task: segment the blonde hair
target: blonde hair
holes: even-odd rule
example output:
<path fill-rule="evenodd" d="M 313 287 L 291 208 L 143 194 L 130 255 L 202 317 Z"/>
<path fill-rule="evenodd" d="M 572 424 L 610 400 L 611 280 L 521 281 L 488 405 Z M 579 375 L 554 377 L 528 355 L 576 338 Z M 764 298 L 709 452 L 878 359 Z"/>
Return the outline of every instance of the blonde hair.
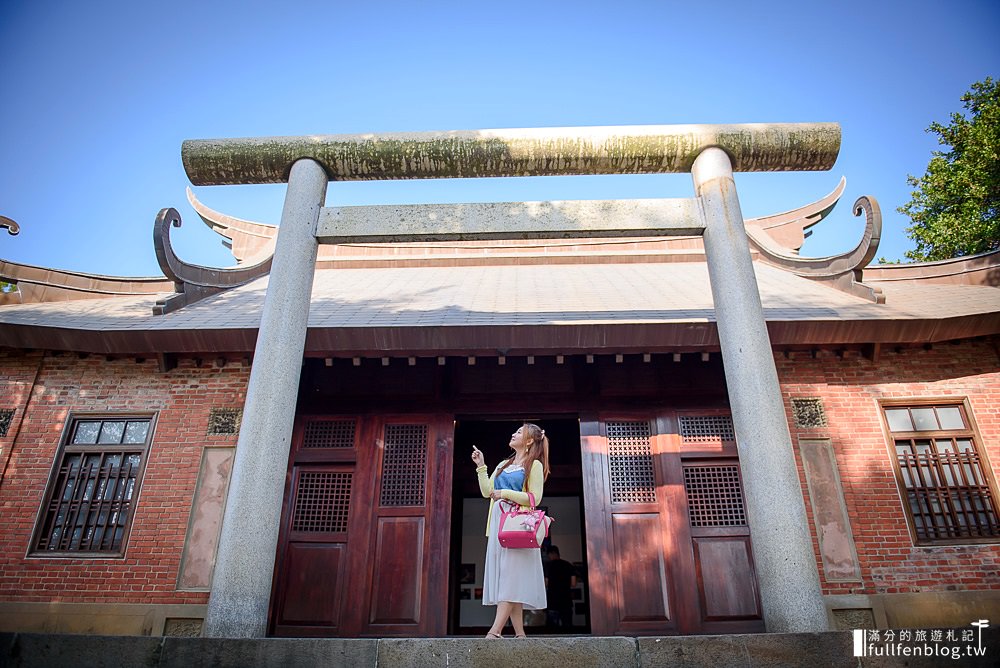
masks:
<path fill-rule="evenodd" d="M 549 456 L 549 441 L 544 430 L 534 423 L 522 423 L 523 438 L 531 441 L 525 459 L 524 467 L 525 471 L 525 488 L 527 484 L 527 479 L 535 460 L 540 461 L 543 467 L 543 480 L 547 479 L 550 473 Z M 497 468 L 497 476 L 510 464 L 516 459 L 516 453 L 514 453 Z"/>

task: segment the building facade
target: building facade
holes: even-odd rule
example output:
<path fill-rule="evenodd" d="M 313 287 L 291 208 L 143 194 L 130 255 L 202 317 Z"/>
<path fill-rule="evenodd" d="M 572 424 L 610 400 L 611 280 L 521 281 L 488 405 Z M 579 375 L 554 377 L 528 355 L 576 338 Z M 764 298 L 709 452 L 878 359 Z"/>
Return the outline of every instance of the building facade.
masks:
<path fill-rule="evenodd" d="M 0 308 L 0 629 L 178 635 L 202 633 L 216 581 L 220 536 L 233 511 L 279 517 L 273 554 L 267 554 L 266 634 L 280 636 L 438 636 L 482 633 L 490 621 L 481 604 L 484 512 L 469 454 L 476 444 L 494 467 L 506 453 L 507 435 L 524 420 L 538 422 L 551 437 L 553 471 L 542 502 L 556 519 L 551 538 L 581 576 L 574 592 L 574 630 L 604 635 L 708 634 L 772 630 L 762 596 L 761 559 L 782 551 L 781 541 L 753 532 L 745 488 L 747 451 L 732 415 L 734 396 L 722 349 L 705 246 L 698 235 L 537 240 L 346 243 L 319 246 L 296 397 L 258 397 L 257 418 L 293 421 L 280 463 L 286 476 L 279 501 L 230 495 L 258 347 L 258 330 L 277 237 L 275 227 L 234 219 L 207 208 L 190 195 L 193 208 L 230 244 L 241 268 L 214 271 L 183 264 L 168 243 L 173 211 L 157 218 L 156 248 L 166 278 L 140 279 L 88 276 L 4 262 L 0 276 L 17 284 Z M 762 305 L 825 614 L 830 628 L 963 626 L 1000 609 L 1000 527 L 996 478 L 1000 449 L 1000 254 L 923 265 L 870 267 L 881 225 L 873 199 L 858 200 L 868 224 L 859 249 L 820 263 L 796 256 L 807 229 L 828 214 L 843 191 L 843 182 L 830 196 L 792 212 L 746 221 L 749 251 Z M 543 617 L 527 620 L 543 632 Z"/>

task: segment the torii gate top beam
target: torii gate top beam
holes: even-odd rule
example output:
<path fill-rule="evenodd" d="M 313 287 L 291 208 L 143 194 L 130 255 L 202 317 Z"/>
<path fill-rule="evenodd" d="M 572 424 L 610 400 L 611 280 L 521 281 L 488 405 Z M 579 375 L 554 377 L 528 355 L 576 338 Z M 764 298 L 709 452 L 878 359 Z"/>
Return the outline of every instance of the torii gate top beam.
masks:
<path fill-rule="evenodd" d="M 187 174 L 193 185 L 225 185 L 287 182 L 292 163 L 306 157 L 321 163 L 330 181 L 608 174 L 688 173 L 696 157 L 707 147 L 720 147 L 729 155 L 734 171 L 818 171 L 831 169 L 840 150 L 841 132 L 838 123 L 764 123 L 760 124 L 626 126 L 486 130 L 189 140 L 182 144 L 182 159 Z"/>

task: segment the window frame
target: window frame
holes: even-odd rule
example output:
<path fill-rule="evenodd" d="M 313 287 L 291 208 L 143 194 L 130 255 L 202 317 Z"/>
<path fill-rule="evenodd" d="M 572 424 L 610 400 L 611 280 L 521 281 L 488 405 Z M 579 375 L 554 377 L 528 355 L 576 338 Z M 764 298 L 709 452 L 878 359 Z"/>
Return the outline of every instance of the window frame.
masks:
<path fill-rule="evenodd" d="M 927 440 L 968 438 L 978 456 L 984 481 L 993 500 L 995 516 L 1000 520 L 1000 498 L 997 493 L 997 482 L 968 398 L 963 396 L 941 396 L 884 399 L 877 401 L 888 455 L 892 466 L 902 513 L 906 520 L 911 541 L 915 547 L 930 548 L 954 545 L 992 545 L 1000 543 L 1000 535 L 992 537 L 981 536 L 953 538 L 920 538 L 908 499 L 908 492 L 900 465 L 896 445 L 896 440 Z M 966 423 L 964 429 L 909 431 L 891 431 L 887 411 L 894 408 L 920 408 L 958 406 Z"/>
<path fill-rule="evenodd" d="M 109 412 L 71 412 L 65 419 L 44 492 L 39 504 L 35 522 L 27 549 L 26 558 L 89 559 L 125 559 L 129 539 L 140 500 L 147 464 L 152 450 L 159 411 L 114 411 Z M 52 502 L 61 469 L 69 447 L 70 453 L 85 452 L 88 445 L 93 445 L 95 451 L 106 453 L 117 450 L 123 453 L 130 450 L 142 449 L 141 460 L 135 476 L 135 487 L 119 548 L 115 550 L 59 550 L 39 549 L 38 544 L 48 516 L 48 509 Z M 149 424 L 144 444 L 74 444 L 69 442 L 79 423 L 98 420 L 103 422 L 138 420 L 147 420 Z"/>

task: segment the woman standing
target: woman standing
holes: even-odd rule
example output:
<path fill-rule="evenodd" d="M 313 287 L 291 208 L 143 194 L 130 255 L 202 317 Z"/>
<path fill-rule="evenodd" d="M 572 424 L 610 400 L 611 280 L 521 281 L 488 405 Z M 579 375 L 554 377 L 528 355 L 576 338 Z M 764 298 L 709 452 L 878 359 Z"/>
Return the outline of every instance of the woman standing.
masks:
<path fill-rule="evenodd" d="M 536 425 L 525 423 L 511 437 L 509 445 L 515 451 L 495 469 L 492 476 L 488 476 L 483 454 L 474 445 L 472 458 L 477 467 L 477 474 L 482 495 L 491 499 L 487 527 L 488 538 L 484 577 L 483 605 L 497 605 L 496 618 L 486 637 L 499 638 L 509 617 L 515 632 L 515 637 L 524 637 L 523 610 L 546 609 L 546 599 L 540 549 L 505 548 L 500 545 L 497 537 L 502 505 L 511 509 L 514 505 L 529 506 L 529 491 L 537 504 L 541 501 L 544 482 L 549 473 L 549 443 L 544 431 Z"/>

